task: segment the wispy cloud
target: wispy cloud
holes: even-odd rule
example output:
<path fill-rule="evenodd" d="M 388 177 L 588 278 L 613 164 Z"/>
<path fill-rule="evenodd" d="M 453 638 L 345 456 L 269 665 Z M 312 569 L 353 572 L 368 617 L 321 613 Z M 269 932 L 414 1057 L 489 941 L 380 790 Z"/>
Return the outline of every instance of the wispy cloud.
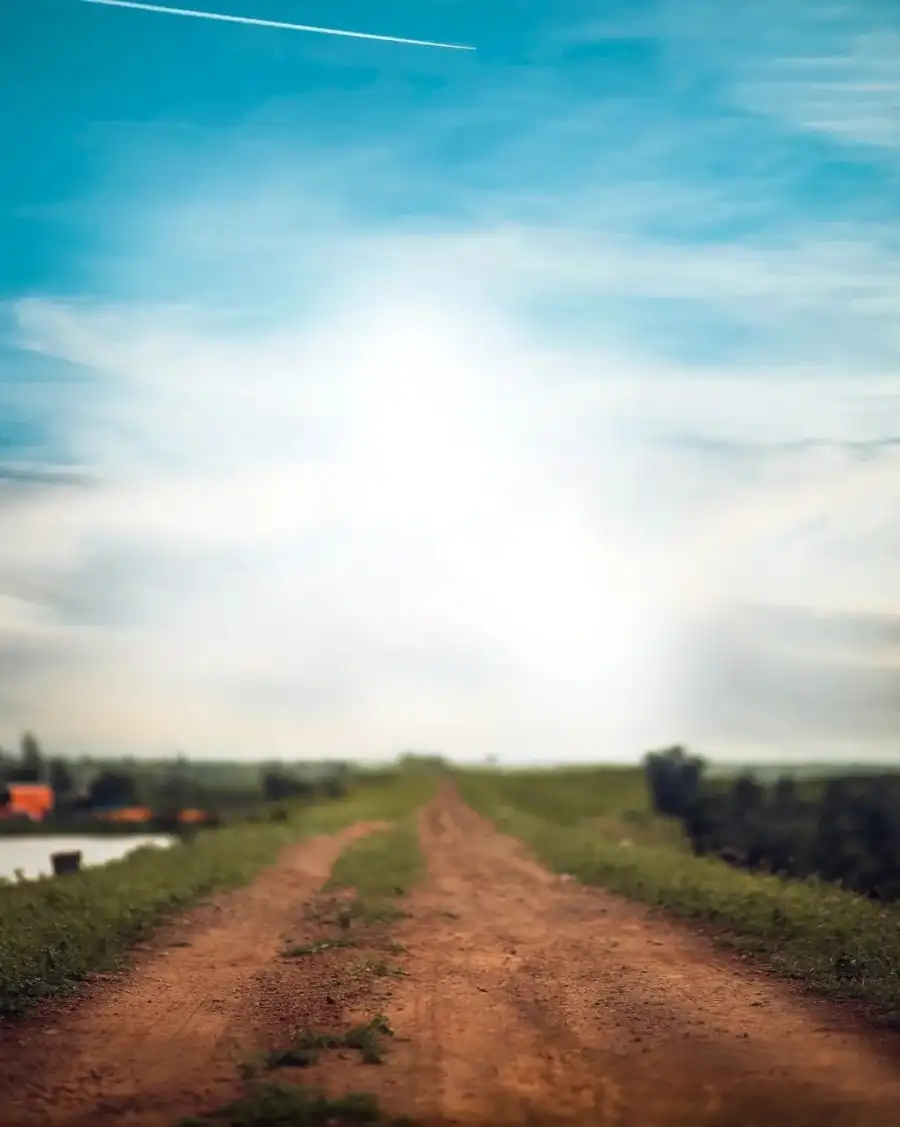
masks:
<path fill-rule="evenodd" d="M 841 143 L 867 146 L 896 158 L 900 151 L 900 83 L 896 80 L 898 56 L 900 52 L 900 30 L 885 28 L 882 32 L 856 33 L 848 32 L 843 53 L 792 57 L 773 60 L 755 76 L 749 76 L 738 85 L 738 92 L 748 106 L 779 117 L 798 128 L 822 134 Z"/>
<path fill-rule="evenodd" d="M 624 13 L 615 6 L 597 5 L 597 14 L 582 22 L 570 24 L 560 34 L 560 41 L 574 46 L 620 41 L 654 43 L 660 54 L 673 85 L 683 92 L 700 78 L 711 84 L 720 114 L 735 108 L 767 116 L 794 131 L 812 133 L 842 146 L 863 147 L 893 160 L 900 148 L 896 62 L 900 48 L 900 16 L 895 5 L 874 0 L 857 4 L 799 0 L 787 5 L 770 0 L 739 6 L 725 22 L 714 0 L 661 0 L 630 5 Z M 745 158 L 756 159 L 756 153 L 744 153 Z"/>

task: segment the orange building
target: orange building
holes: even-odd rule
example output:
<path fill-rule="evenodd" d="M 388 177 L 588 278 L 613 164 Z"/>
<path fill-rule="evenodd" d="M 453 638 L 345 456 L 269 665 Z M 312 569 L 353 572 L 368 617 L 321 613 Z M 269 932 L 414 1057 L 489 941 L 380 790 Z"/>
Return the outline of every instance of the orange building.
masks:
<path fill-rule="evenodd" d="M 106 821 L 136 823 L 149 821 L 153 815 L 149 808 L 140 806 L 134 806 L 95 811 L 93 816 Z"/>
<path fill-rule="evenodd" d="M 6 788 L 9 793 L 9 802 L 0 808 L 0 816 L 7 816 L 25 815 L 33 821 L 41 821 L 54 809 L 55 799 L 54 790 L 48 784 L 10 782 Z"/>
<path fill-rule="evenodd" d="M 209 814 L 204 810 L 193 808 L 187 808 L 180 811 L 178 818 L 179 822 L 186 824 L 190 824 L 203 823 L 209 820 Z"/>

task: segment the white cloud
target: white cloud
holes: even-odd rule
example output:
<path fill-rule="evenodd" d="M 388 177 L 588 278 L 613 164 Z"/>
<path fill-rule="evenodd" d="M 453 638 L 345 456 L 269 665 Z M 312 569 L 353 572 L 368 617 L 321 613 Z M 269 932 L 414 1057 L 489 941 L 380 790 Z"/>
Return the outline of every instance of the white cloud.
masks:
<path fill-rule="evenodd" d="M 101 483 L 91 489 L 17 493 L 4 510 L 8 539 L 0 570 L 4 589 L 37 599 L 44 648 L 79 652 L 79 662 L 35 669 L 17 693 L 14 717 L 23 724 L 42 698 L 55 701 L 47 735 L 156 749 L 178 740 L 198 751 L 295 748 L 378 754 L 406 744 L 435 744 L 460 753 L 627 754 L 682 730 L 705 737 L 703 709 L 691 714 L 673 664 L 703 624 L 723 620 L 753 601 L 785 601 L 815 609 L 897 611 L 900 587 L 888 555 L 854 558 L 852 546 L 867 513 L 877 540 L 892 527 L 900 498 L 900 454 L 876 444 L 900 432 L 900 387 L 895 377 L 740 373 L 700 377 L 583 342 L 566 352 L 522 320 L 482 271 L 473 300 L 464 299 L 444 235 L 407 245 L 389 288 L 353 272 L 324 313 L 234 334 L 198 312 L 29 302 L 18 311 L 32 343 L 103 373 L 104 394 L 76 442 Z M 12 651 L 34 628 L 7 602 L 2 633 Z M 418 265 L 448 261 L 442 284 L 428 290 Z M 869 443 L 874 456 L 861 459 L 846 443 Z M 557 247 L 561 272 L 568 268 L 569 242 Z M 545 233 L 537 234 L 544 260 L 552 255 Z"/>
<path fill-rule="evenodd" d="M 322 152 L 233 145 L 223 161 L 189 161 L 193 190 L 161 161 L 154 182 L 177 185 L 116 215 L 102 288 L 132 301 L 21 300 L 14 310 L 23 342 L 93 374 L 66 441 L 95 484 L 63 491 L 37 483 L 0 492 L 5 537 L 0 560 L 0 661 L 8 672 L 0 702 L 6 728 L 32 725 L 60 745 L 218 753 L 377 755 L 405 746 L 435 746 L 463 756 L 632 756 L 654 741 L 685 738 L 744 753 L 748 741 L 801 755 L 855 729 L 862 740 L 883 741 L 895 714 L 873 679 L 871 649 L 837 625 L 830 645 L 848 660 L 824 677 L 810 614 L 900 614 L 896 534 L 900 491 L 900 310 L 895 282 L 900 262 L 884 230 L 803 222 L 728 244 L 674 242 L 646 233 L 666 208 L 728 213 L 714 185 L 699 194 L 659 169 L 677 143 L 644 136 L 642 192 L 624 201 L 630 170 L 590 191 L 590 175 L 574 176 L 564 192 L 517 185 L 509 156 L 551 163 L 524 139 L 495 157 L 505 171 L 446 220 L 373 220 L 368 198 L 400 189 L 409 169 L 382 146 Z M 678 364 L 653 331 L 666 308 L 705 318 L 705 337 L 748 335 L 727 366 Z M 760 603 L 795 608 L 790 654 L 778 646 L 778 624 L 761 631 Z M 828 684 L 829 710 L 816 708 L 815 684 Z M 572 133 L 590 126 L 588 112 L 566 119 Z M 646 331 L 627 320 L 639 308 Z"/>

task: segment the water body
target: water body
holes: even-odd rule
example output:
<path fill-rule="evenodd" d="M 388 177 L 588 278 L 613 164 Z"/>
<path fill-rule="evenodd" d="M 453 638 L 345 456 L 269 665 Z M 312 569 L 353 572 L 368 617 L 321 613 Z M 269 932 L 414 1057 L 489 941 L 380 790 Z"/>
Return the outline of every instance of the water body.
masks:
<path fill-rule="evenodd" d="M 0 878 L 15 879 L 16 870 L 21 870 L 25 877 L 29 879 L 52 874 L 51 854 L 58 852 L 82 851 L 82 866 L 92 866 L 101 865 L 120 858 L 140 847 L 150 845 L 165 847 L 172 844 L 173 839 L 164 835 L 89 836 L 59 835 L 37 836 L 24 835 L 0 838 Z"/>

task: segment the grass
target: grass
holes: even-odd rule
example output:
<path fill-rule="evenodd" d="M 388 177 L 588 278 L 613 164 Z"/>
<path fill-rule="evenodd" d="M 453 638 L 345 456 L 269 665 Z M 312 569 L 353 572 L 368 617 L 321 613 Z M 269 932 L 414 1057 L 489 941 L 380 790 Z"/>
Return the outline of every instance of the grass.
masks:
<path fill-rule="evenodd" d="M 353 843 L 340 855 L 322 892 L 338 894 L 335 898 L 327 898 L 325 908 L 316 902 L 308 908 L 307 917 L 318 925 L 335 926 L 337 933 L 304 944 L 290 945 L 282 952 L 288 958 L 310 957 L 337 949 L 361 946 L 376 947 L 389 954 L 403 954 L 403 946 L 382 936 L 360 935 L 358 930 L 393 924 L 406 915 L 396 901 L 407 893 L 424 872 L 414 815 L 408 815 L 396 824 Z M 354 964 L 356 970 L 379 977 L 399 977 L 403 972 L 381 960 L 364 959 Z"/>
<path fill-rule="evenodd" d="M 0 1017 L 19 1014 L 49 996 L 70 992 L 91 973 L 115 966 L 130 946 L 153 930 L 166 916 L 181 910 L 217 890 L 246 883 L 261 868 L 274 861 L 285 844 L 316 833 L 331 832 L 358 821 L 390 819 L 407 815 L 427 797 L 434 783 L 424 776 L 404 778 L 361 788 L 346 798 L 291 810 L 287 821 L 248 823 L 199 834 L 194 840 L 164 849 L 143 848 L 116 862 L 66 876 L 0 886 Z"/>
<path fill-rule="evenodd" d="M 568 772 L 531 773 L 527 787 L 519 777 L 508 785 L 505 775 L 470 772 L 458 776 L 463 797 L 504 831 L 520 838 L 551 868 L 666 910 L 675 915 L 712 925 L 717 938 L 731 946 L 764 959 L 776 972 L 802 982 L 821 994 L 866 1002 L 872 1015 L 892 1023 L 900 1022 L 900 906 L 885 907 L 820 881 L 794 881 L 738 870 L 716 859 L 697 857 L 681 847 L 636 840 L 624 843 L 599 831 L 589 811 L 605 805 L 607 814 L 622 816 L 614 804 L 633 800 L 614 773 L 606 795 L 576 795 L 569 818 L 564 813 L 572 788 Z M 594 772 L 590 784 L 603 790 L 605 772 Z"/>
<path fill-rule="evenodd" d="M 358 930 L 395 923 L 406 915 L 396 901 L 408 892 L 424 872 L 414 815 L 408 814 L 396 824 L 354 842 L 340 855 L 322 892 L 338 894 L 336 898 L 326 898 L 324 909 L 321 902 L 315 902 L 307 908 L 306 918 L 320 926 L 334 926 L 337 933 L 303 944 L 289 944 L 282 953 L 285 958 L 310 957 L 337 949 L 373 945 L 390 954 L 402 954 L 402 946 L 384 937 L 358 936 Z M 400 972 L 383 964 L 365 963 L 365 967 L 378 977 L 395 976 Z"/>
<path fill-rule="evenodd" d="M 649 814 L 651 810 L 642 769 L 635 767 L 603 767 L 589 766 L 559 768 L 552 770 L 527 769 L 503 771 L 472 770 L 462 773 L 459 778 L 471 792 L 517 809 L 563 825 L 589 818 L 598 818 L 606 816 L 623 817 Z"/>
<path fill-rule="evenodd" d="M 389 901 L 381 899 L 376 900 L 364 899 L 357 895 L 353 900 L 341 907 L 337 914 L 338 925 L 345 930 L 350 929 L 356 921 L 363 926 L 382 925 L 394 923 L 405 916 L 405 912 L 395 904 Z"/>
<path fill-rule="evenodd" d="M 652 810 L 642 769 L 630 767 L 569 767 L 550 770 L 523 769 L 511 771 L 471 770 L 460 775 L 460 785 L 475 806 L 496 812 L 507 808 L 520 814 L 529 814 L 559 826 L 589 828 L 596 836 L 620 842 L 659 846 L 690 852 L 690 847 L 679 820 L 659 817 Z"/>
<path fill-rule="evenodd" d="M 339 1098 L 330 1098 L 318 1089 L 286 1084 L 265 1082 L 251 1084 L 241 1098 L 207 1116 L 183 1119 L 178 1127 L 313 1127 L 343 1127 L 354 1124 L 370 1124 L 376 1127 L 412 1127 L 409 1120 L 384 1117 L 374 1096 L 363 1093 L 351 1093 Z"/>
<path fill-rule="evenodd" d="M 29 819 L 18 819 L 8 818 L 0 819 L 0 838 L 40 837 L 60 835 L 86 837 L 122 837 L 148 835 L 163 835 L 172 833 L 171 825 L 164 829 L 154 820 L 135 823 L 106 821 L 90 816 L 62 817 L 51 815 L 41 821 L 34 822 Z"/>
<path fill-rule="evenodd" d="M 296 958 L 316 955 L 331 950 L 355 946 L 355 941 L 348 938 L 335 937 L 318 940 L 309 944 L 295 945 L 287 947 L 283 953 L 285 958 Z"/>
<path fill-rule="evenodd" d="M 349 932 L 355 924 L 367 927 L 394 923 L 406 914 L 395 901 L 406 894 L 421 876 L 424 870 L 414 816 L 408 815 L 386 830 L 375 833 L 350 845 L 339 858 L 324 891 L 352 891 L 352 898 L 339 904 L 335 921 L 342 932 Z"/>
<path fill-rule="evenodd" d="M 325 1033 L 307 1030 L 300 1033 L 292 1045 L 266 1054 L 264 1062 L 269 1069 L 288 1067 L 304 1067 L 315 1063 L 323 1051 L 345 1049 L 358 1051 L 365 1064 L 381 1064 L 384 1058 L 383 1047 L 385 1039 L 394 1035 L 387 1018 L 383 1015 L 378 1015 L 368 1022 L 358 1025 L 343 1033 L 337 1034 Z"/>
<path fill-rule="evenodd" d="M 373 901 L 382 903 L 406 894 L 422 875 L 423 865 L 414 817 L 409 815 L 387 830 L 373 834 L 354 843 L 343 852 L 334 867 L 326 889 L 354 889 L 359 902 Z"/>

